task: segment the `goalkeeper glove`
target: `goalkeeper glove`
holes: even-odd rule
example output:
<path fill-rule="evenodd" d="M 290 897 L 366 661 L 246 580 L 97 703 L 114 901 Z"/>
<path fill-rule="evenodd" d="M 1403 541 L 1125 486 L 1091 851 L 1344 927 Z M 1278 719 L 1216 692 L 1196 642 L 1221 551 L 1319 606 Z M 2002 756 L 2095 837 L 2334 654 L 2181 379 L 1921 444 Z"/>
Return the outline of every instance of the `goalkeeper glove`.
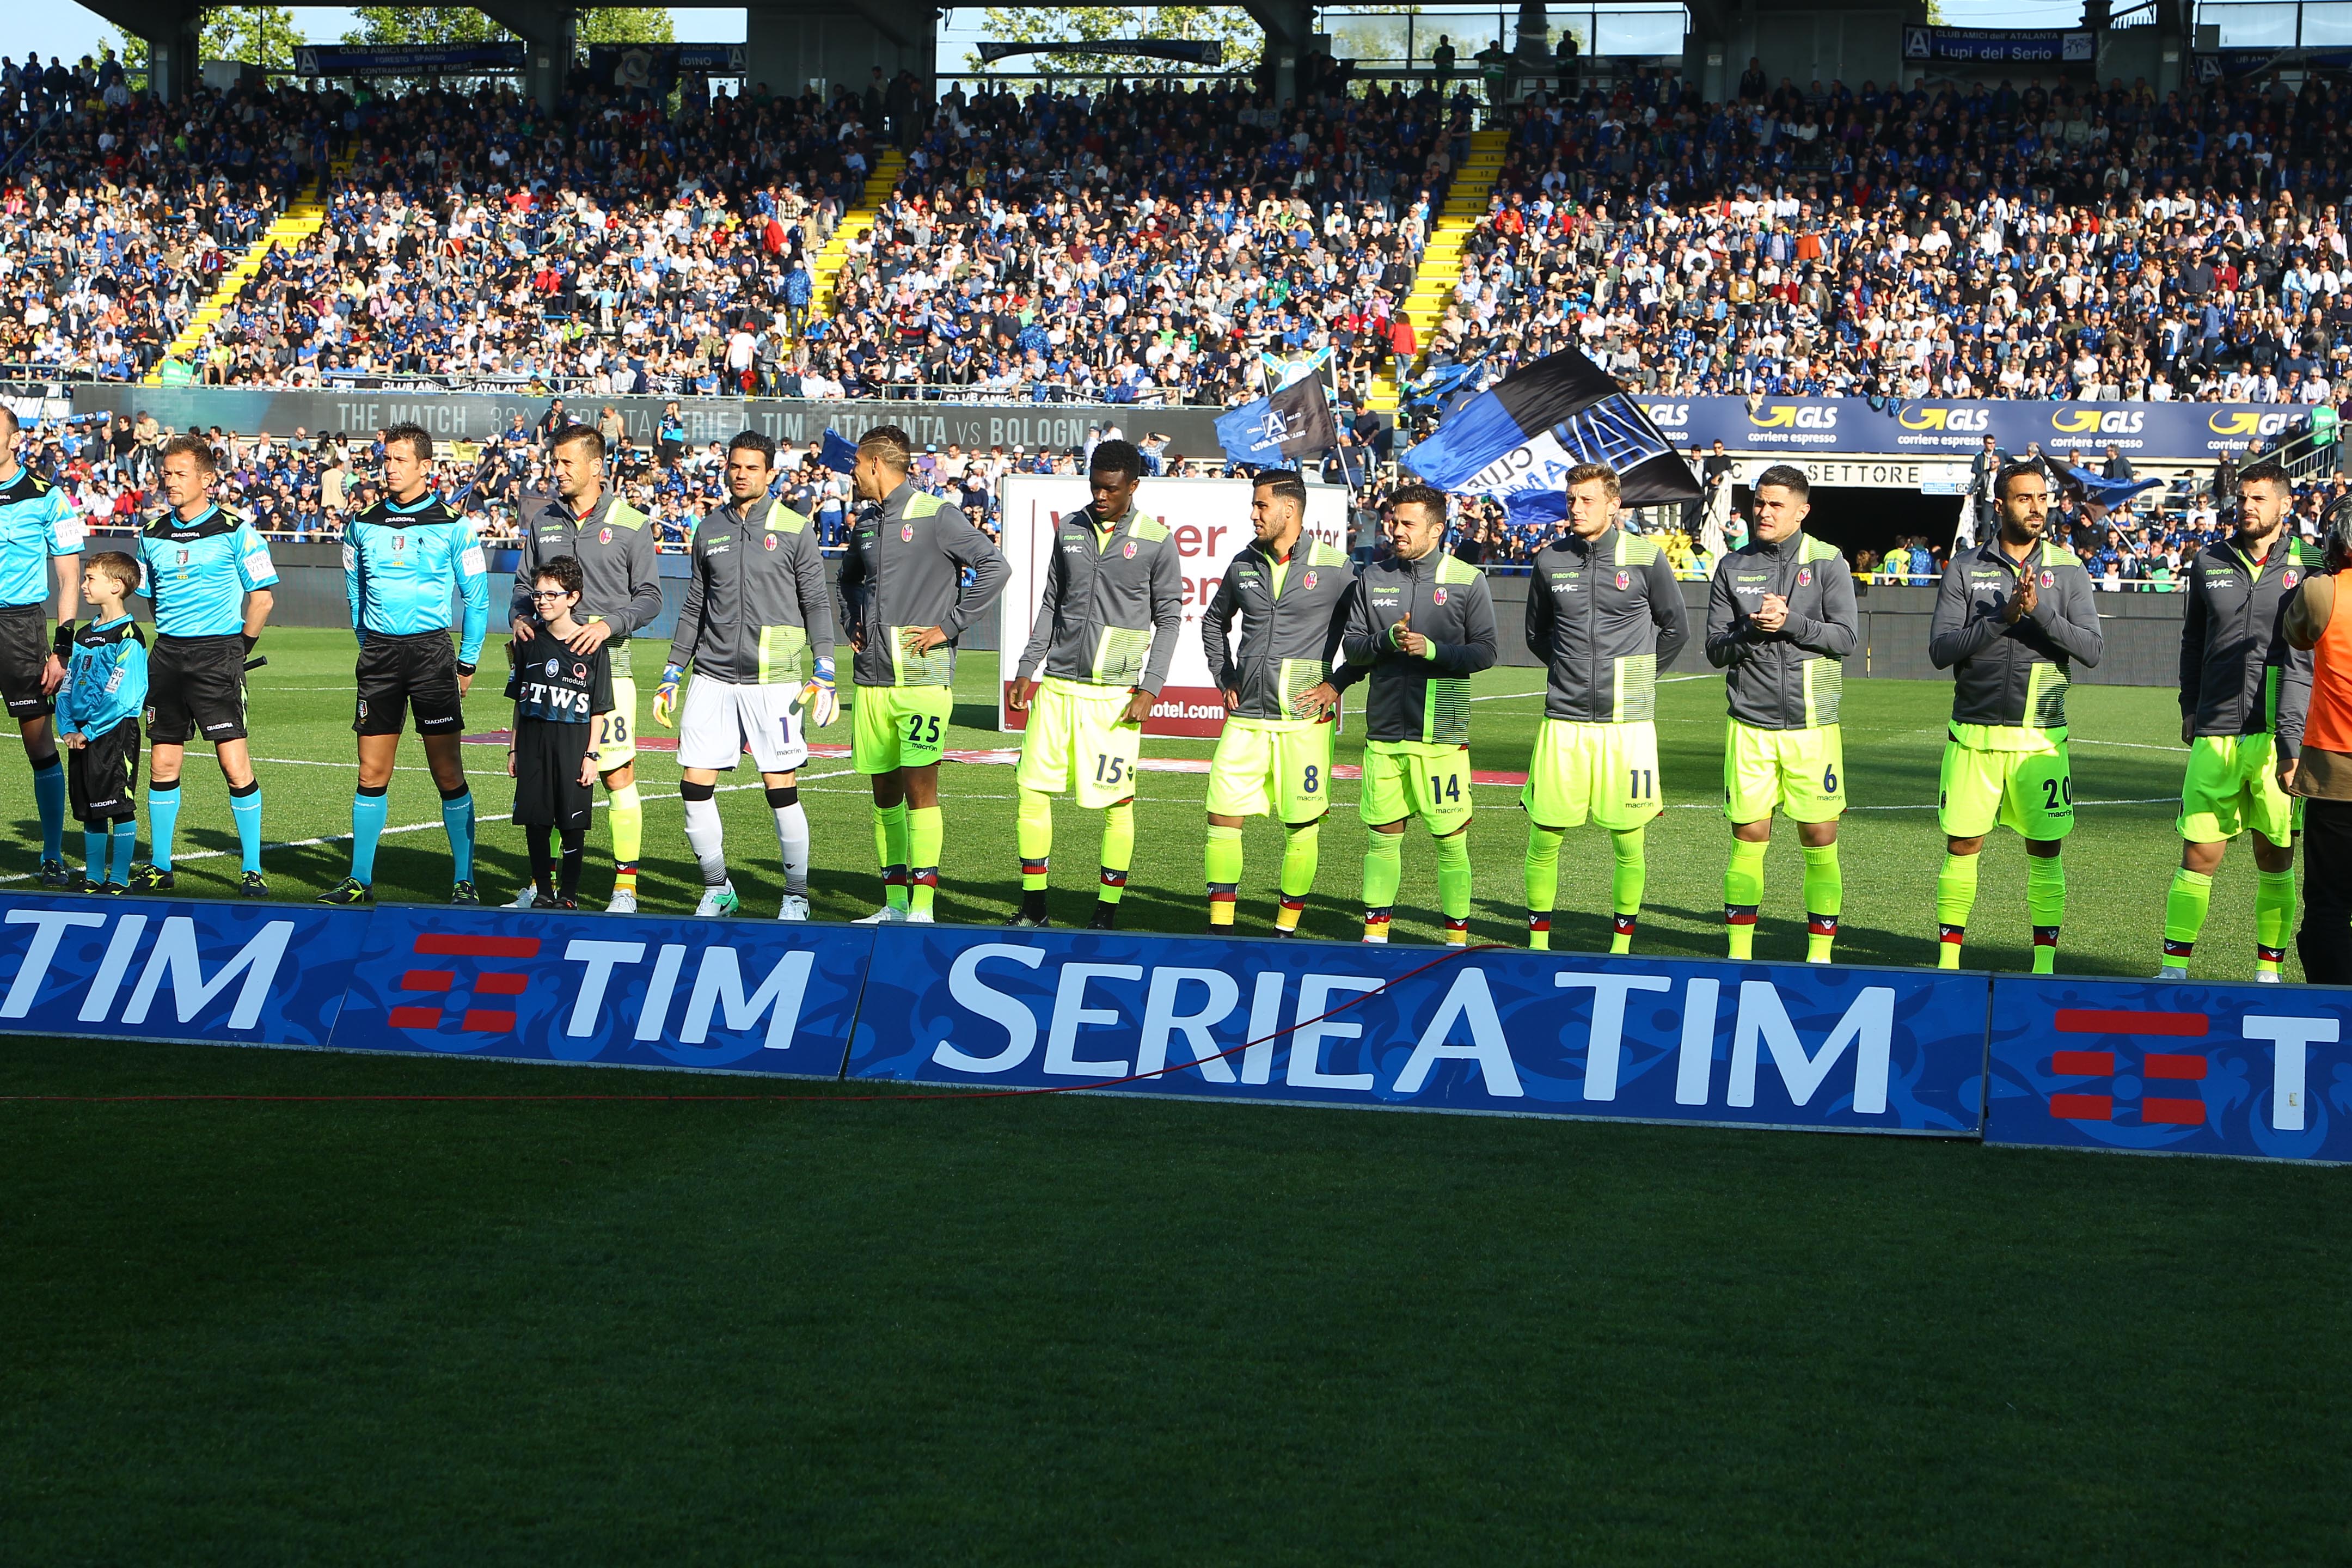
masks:
<path fill-rule="evenodd" d="M 814 674 L 800 692 L 800 702 L 806 722 L 817 728 L 828 727 L 838 717 L 839 704 L 835 683 L 835 667 L 833 658 L 820 658 L 814 661 Z"/>
<path fill-rule="evenodd" d="M 680 667 L 669 666 L 665 668 L 655 697 L 654 712 L 656 721 L 666 729 L 675 726 L 679 684 L 683 672 Z"/>

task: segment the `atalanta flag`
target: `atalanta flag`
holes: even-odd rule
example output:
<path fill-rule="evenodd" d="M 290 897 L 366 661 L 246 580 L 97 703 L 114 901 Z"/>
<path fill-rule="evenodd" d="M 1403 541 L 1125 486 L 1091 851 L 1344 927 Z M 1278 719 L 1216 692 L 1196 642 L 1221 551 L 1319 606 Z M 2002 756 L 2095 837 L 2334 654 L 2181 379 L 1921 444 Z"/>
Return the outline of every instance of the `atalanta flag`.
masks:
<path fill-rule="evenodd" d="M 1309 453 L 1327 450 L 1338 445 L 1338 431 L 1326 390 L 1320 379 L 1304 378 L 1267 396 L 1220 415 L 1216 423 L 1218 438 L 1229 460 L 1265 468 Z"/>
<path fill-rule="evenodd" d="M 824 433 L 819 459 L 823 467 L 843 474 L 854 473 L 857 452 L 856 445 L 828 426 Z"/>
<path fill-rule="evenodd" d="M 1695 475 L 1641 405 L 1608 374 L 1570 347 L 1516 371 L 1448 416 L 1430 438 L 1407 450 L 1400 461 L 1443 491 L 1513 498 L 1531 493 L 1561 493 L 1569 469 L 1585 462 L 1605 463 L 1619 475 L 1623 505 L 1640 507 L 1695 500 L 1704 493 Z"/>

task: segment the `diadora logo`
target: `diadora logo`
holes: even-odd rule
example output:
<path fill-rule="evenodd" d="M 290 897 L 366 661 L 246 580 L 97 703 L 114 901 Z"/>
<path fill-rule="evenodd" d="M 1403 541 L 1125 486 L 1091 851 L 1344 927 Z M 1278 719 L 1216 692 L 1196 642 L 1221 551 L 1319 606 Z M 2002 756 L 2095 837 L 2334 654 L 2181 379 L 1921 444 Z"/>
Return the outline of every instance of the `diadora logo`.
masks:
<path fill-rule="evenodd" d="M 2182 1042 L 2206 1039 L 2213 1019 L 2204 1012 L 2059 1008 L 2054 1015 L 2054 1031 L 2060 1036 L 2094 1037 L 2083 1048 L 2059 1048 L 2050 1054 L 2052 1076 L 2080 1080 L 2075 1088 L 2048 1094 L 2049 1113 L 2058 1120 L 2124 1125 L 2202 1127 L 2214 1119 L 2216 1095 L 2224 1105 L 2238 1103 L 2254 1085 L 2214 1079 L 2206 1049 L 2161 1048 L 2142 1042 Z M 2336 1018 L 2249 1016 L 2240 1025 L 2244 1040 L 2273 1047 L 2268 1123 L 2278 1131 L 2304 1131 L 2309 1120 L 2307 1063 L 2310 1046 L 2337 1043 L 2341 1027 Z"/>
<path fill-rule="evenodd" d="M 1836 427 L 1838 410 L 1833 406 L 1790 405 L 1761 407 L 1748 415 L 1748 422 L 1757 428 L 1780 428 L 1825 430 Z"/>
<path fill-rule="evenodd" d="M 2145 420 L 2145 413 L 2101 409 L 2096 407 L 2078 406 L 2059 409 L 2051 416 L 2051 427 L 2058 433 L 2082 435 L 2126 435 L 2141 433 Z"/>
<path fill-rule="evenodd" d="M 1968 433 L 1982 433 L 1989 428 L 1990 410 L 1979 408 L 1937 408 L 1913 406 L 1904 409 L 1898 416 L 1899 423 L 1906 428 L 1916 430 L 1943 430 Z"/>
<path fill-rule="evenodd" d="M 459 1029 L 468 1032 L 512 1032 L 516 1016 L 511 1003 L 502 1006 L 473 1005 L 478 998 L 510 998 L 525 992 L 530 976 L 519 972 L 477 969 L 468 976 L 463 993 L 467 1002 L 457 1020 Z M 395 1028 L 438 1030 L 447 1011 L 447 999 L 460 994 L 459 974 L 454 968 L 411 968 L 403 973 L 398 989 L 404 994 L 438 994 L 443 1000 L 390 1007 L 386 1020 Z M 416 937 L 412 952 L 425 957 L 528 960 L 537 957 L 541 944 L 537 938 L 428 932 Z M 557 667 L 550 660 L 550 673 Z"/>

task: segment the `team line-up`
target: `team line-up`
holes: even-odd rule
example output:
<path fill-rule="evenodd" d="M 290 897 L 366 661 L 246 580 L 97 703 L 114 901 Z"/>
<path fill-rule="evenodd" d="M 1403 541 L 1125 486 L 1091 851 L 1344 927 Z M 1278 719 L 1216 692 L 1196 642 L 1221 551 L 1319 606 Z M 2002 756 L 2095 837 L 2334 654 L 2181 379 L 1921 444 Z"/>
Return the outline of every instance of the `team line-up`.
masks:
<path fill-rule="evenodd" d="M 772 810 L 786 881 L 780 918 L 807 920 L 810 828 L 796 789 L 808 731 L 837 720 L 836 618 L 852 651 L 854 769 L 868 776 L 883 902 L 866 922 L 932 921 L 944 828 L 938 782 L 960 638 L 1005 587 L 1006 561 L 963 513 L 910 484 L 911 441 L 887 426 L 861 437 L 852 477 L 858 507 L 835 597 L 810 521 L 773 500 L 774 443 L 747 431 L 727 451 L 728 501 L 695 530 L 688 587 L 653 699 L 656 721 L 677 728 L 685 833 L 704 882 L 698 916 L 737 914 L 715 790 L 748 753 Z M 1204 653 L 1228 713 L 1209 772 L 1204 870 L 1210 930 L 1234 929 L 1246 817 L 1273 815 L 1286 827 L 1274 931 L 1294 935 L 1314 884 L 1343 693 L 1364 683 L 1362 938 L 1387 942 L 1408 821 L 1433 835 L 1446 941 L 1468 941 L 1471 679 L 1497 660 L 1497 630 L 1485 575 L 1443 551 L 1448 498 L 1410 484 L 1385 501 L 1386 555 L 1364 567 L 1304 532 L 1307 488 L 1293 472 L 1255 477 L 1251 543 L 1230 563 L 1202 621 Z M 247 897 L 264 898 L 260 787 L 246 746 L 246 670 L 271 609 L 272 561 L 248 521 L 213 500 L 214 454 L 194 437 L 164 447 L 160 485 L 170 510 L 144 526 L 132 553 L 90 552 L 64 498 L 15 461 L 15 418 L 0 412 L 0 692 L 25 739 L 43 832 L 42 885 L 106 893 L 170 891 L 184 746 L 201 735 L 226 777 Z M 2244 470 L 2239 531 L 2193 563 L 2183 639 L 2183 856 L 2167 900 L 2163 976 L 2185 976 L 2227 841 L 2254 833 L 2259 981 L 2278 981 L 2297 905 L 2292 858 L 2305 796 L 2352 795 L 2352 625 L 2330 624 L 2335 574 L 2352 563 L 2352 520 L 2333 522 L 2318 563 L 2284 529 L 2292 487 L 2273 464 Z M 607 792 L 615 868 L 609 911 L 635 912 L 644 816 L 634 773 L 638 702 L 632 642 L 663 610 L 652 531 L 609 484 L 600 434 L 572 426 L 551 437 L 552 493 L 526 507 L 511 603 L 509 768 L 534 879 L 510 907 L 575 909 L 594 790 Z M 2019 463 L 1999 474 L 1996 535 L 1946 568 L 1932 623 L 1932 659 L 1957 678 L 1940 782 L 1939 963 L 1958 968 L 1986 835 L 2004 825 L 2026 840 L 2034 972 L 2052 973 L 2064 915 L 2063 847 L 2074 821 L 2066 716 L 2071 669 L 2097 665 L 2103 637 L 2081 562 L 2042 538 L 2053 495 L 2043 468 Z M 1678 587 L 1659 547 L 1622 526 L 1619 477 L 1597 464 L 1567 474 L 1568 532 L 1534 557 L 1524 636 L 1549 675 L 1525 788 L 1528 943 L 1548 948 L 1563 834 L 1591 823 L 1612 840 L 1612 953 L 1631 951 L 1643 899 L 1646 825 L 1663 808 L 1654 719 L 1656 679 L 1692 638 Z M 1045 927 L 1055 796 L 1102 813 L 1094 928 L 1113 927 L 1132 858 L 1140 736 L 1182 632 L 1182 575 L 1171 531 L 1135 505 L 1144 464 L 1129 443 L 1108 441 L 1090 457 L 1090 505 L 1059 518 L 1041 601 L 1008 700 L 1027 718 L 1017 769 L 1022 927 Z M 1800 469 L 1774 467 L 1755 482 L 1751 539 L 1715 570 L 1702 647 L 1727 679 L 1726 929 L 1730 957 L 1749 958 L 1774 815 L 1797 824 L 1811 962 L 1830 962 L 1843 907 L 1837 828 L 1847 797 L 1839 716 L 1843 661 L 1859 643 L 1854 586 L 1842 553 L 1804 532 L 1810 486 Z M 478 905 L 461 715 L 493 612 L 483 547 L 430 486 L 432 436 L 405 425 L 385 434 L 383 500 L 347 524 L 342 561 L 354 632 L 358 766 L 350 873 L 321 902 L 368 904 L 400 733 L 412 717 L 442 796 L 457 905 Z M 2301 948 L 2309 978 L 2351 981 L 2343 881 L 2313 871 Z M 149 745 L 149 860 L 133 864 L 142 720 Z M 68 807 L 86 830 L 87 880 L 71 879 L 62 847 Z M 141 592 L 153 606 L 152 652 L 126 606 Z"/>

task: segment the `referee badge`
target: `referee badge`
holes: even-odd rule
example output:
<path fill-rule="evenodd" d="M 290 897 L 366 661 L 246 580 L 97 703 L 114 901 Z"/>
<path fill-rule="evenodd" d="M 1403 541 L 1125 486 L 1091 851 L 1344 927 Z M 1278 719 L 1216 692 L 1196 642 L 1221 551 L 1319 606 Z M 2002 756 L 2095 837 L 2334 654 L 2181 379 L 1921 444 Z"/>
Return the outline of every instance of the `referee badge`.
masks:
<path fill-rule="evenodd" d="M 1433 588 L 1432 595 L 1433 605 L 1442 605 L 1446 602 L 1447 591 L 1443 585 Z"/>

